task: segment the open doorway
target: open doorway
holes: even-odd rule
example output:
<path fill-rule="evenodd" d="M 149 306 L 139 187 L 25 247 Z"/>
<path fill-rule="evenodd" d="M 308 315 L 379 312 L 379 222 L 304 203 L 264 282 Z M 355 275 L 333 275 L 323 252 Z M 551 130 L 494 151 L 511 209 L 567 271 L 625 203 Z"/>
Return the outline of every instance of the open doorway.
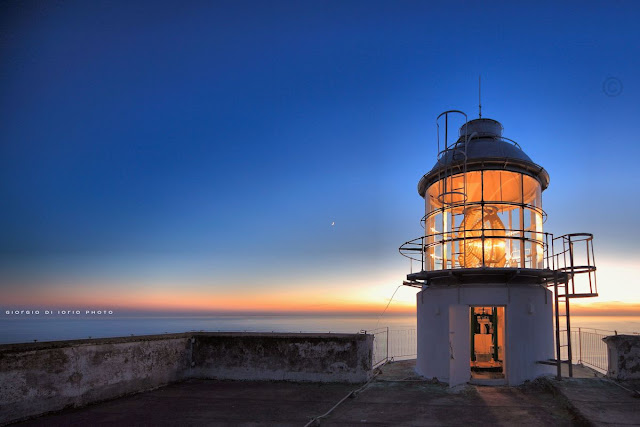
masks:
<path fill-rule="evenodd" d="M 505 378 L 504 362 L 505 358 L 505 307 L 493 306 L 472 306 L 470 309 L 470 341 L 471 361 L 470 363 L 472 380 L 499 380 Z"/>

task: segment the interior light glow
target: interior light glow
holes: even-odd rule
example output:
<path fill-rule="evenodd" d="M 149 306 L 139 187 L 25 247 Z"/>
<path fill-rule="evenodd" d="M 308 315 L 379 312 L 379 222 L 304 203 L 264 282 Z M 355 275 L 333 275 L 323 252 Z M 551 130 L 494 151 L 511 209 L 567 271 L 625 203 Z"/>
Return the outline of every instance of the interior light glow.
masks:
<path fill-rule="evenodd" d="M 458 263 L 466 268 L 477 268 L 482 266 L 483 262 L 483 248 L 484 250 L 484 265 L 487 267 L 503 267 L 506 262 L 506 249 L 505 229 L 504 225 L 498 216 L 498 209 L 493 206 L 484 206 L 484 214 L 481 206 L 473 206 L 464 210 L 464 219 L 458 228 L 457 237 L 464 239 L 464 250 L 458 257 Z M 482 242 L 482 235 L 483 223 L 485 228 L 484 235 L 484 245 Z"/>

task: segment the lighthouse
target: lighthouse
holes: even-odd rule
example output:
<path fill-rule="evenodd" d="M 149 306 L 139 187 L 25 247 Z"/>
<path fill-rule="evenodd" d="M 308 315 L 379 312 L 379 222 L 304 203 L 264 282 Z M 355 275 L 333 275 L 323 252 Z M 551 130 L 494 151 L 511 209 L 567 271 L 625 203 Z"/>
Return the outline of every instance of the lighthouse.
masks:
<path fill-rule="evenodd" d="M 560 374 L 561 362 L 567 362 L 571 367 L 570 299 L 597 296 L 592 236 L 588 233 L 565 234 L 557 237 L 543 230 L 546 214 L 542 207 L 542 193 L 549 187 L 550 177 L 546 170 L 532 160 L 514 140 L 505 137 L 502 123 L 488 118 L 468 119 L 464 111 L 452 110 L 440 114 L 436 120 L 438 152 L 435 166 L 419 180 L 418 192 L 425 202 L 425 214 L 421 221 L 424 231 L 423 235 L 402 245 L 399 252 L 412 260 L 412 270 L 403 284 L 417 287 L 417 373 L 428 378 L 435 378 L 452 386 L 464 383 L 517 385 L 545 374 Z"/>

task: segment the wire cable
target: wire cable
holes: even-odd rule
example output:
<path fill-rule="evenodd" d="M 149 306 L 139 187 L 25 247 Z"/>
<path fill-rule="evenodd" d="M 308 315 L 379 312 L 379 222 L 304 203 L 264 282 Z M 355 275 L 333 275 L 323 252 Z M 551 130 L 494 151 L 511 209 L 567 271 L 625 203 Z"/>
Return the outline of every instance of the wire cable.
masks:
<path fill-rule="evenodd" d="M 380 320 L 387 310 L 391 303 L 398 289 L 405 285 L 399 285 L 395 290 L 392 295 L 387 304 L 385 308 L 378 318 L 375 329 L 377 329 L 379 324 Z"/>
<path fill-rule="evenodd" d="M 325 413 L 321 415 L 311 419 L 304 427 L 308 427 L 314 425 L 320 425 L 320 419 L 325 418 L 329 415 L 340 405 L 349 398 L 354 398 L 359 393 L 369 386 L 376 378 L 382 372 L 378 369 L 382 366 L 388 362 L 385 363 L 377 368 L 376 367 L 376 372 L 364 385 L 357 389 L 350 392 L 337 403 L 330 409 Z"/>

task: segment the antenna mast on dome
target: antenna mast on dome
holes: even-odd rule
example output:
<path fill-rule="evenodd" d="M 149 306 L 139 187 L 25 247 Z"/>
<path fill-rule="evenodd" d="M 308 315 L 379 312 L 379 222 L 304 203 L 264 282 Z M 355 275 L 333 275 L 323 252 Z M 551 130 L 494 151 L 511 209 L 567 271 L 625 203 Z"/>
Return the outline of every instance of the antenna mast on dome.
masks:
<path fill-rule="evenodd" d="M 479 118 L 482 118 L 481 107 L 481 75 L 479 75 Z"/>

